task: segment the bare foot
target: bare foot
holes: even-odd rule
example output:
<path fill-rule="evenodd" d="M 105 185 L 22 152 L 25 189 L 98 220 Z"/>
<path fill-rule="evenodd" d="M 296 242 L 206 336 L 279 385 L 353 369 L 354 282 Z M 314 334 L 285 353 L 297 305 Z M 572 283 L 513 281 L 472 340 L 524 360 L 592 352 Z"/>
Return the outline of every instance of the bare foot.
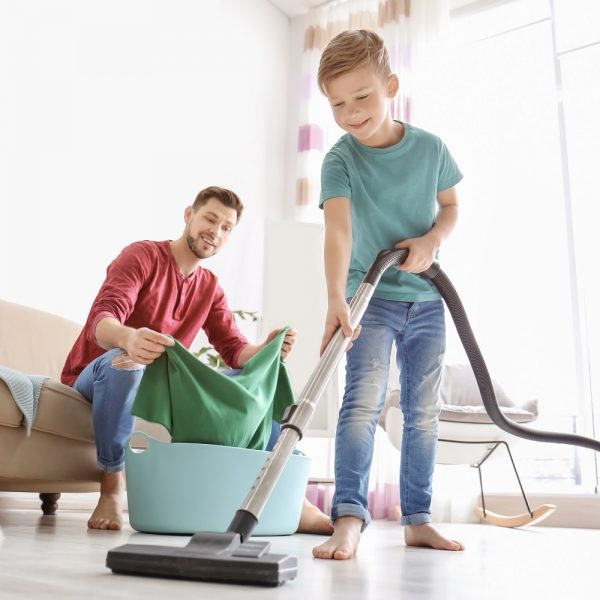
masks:
<path fill-rule="evenodd" d="M 305 498 L 297 531 L 298 533 L 302 533 L 324 535 L 328 535 L 332 534 L 334 530 L 329 517 L 322 512 L 319 508 L 314 505 Z"/>
<path fill-rule="evenodd" d="M 456 540 L 451 540 L 445 537 L 430 523 L 418 525 L 405 525 L 404 532 L 405 541 L 408 546 L 419 546 L 430 547 L 435 549 L 455 551 L 460 551 L 464 550 L 464 545 Z"/>
<path fill-rule="evenodd" d="M 87 524 L 89 529 L 114 530 L 120 530 L 123 524 L 122 515 L 122 503 L 125 487 L 123 472 L 112 473 L 104 472 L 101 481 L 100 497 L 97 506 Z"/>
<path fill-rule="evenodd" d="M 312 553 L 315 558 L 327 559 L 344 560 L 352 558 L 356 553 L 360 538 L 363 521 L 355 517 L 349 516 L 338 518 L 335 522 L 333 535 L 324 543 L 314 548 Z"/>

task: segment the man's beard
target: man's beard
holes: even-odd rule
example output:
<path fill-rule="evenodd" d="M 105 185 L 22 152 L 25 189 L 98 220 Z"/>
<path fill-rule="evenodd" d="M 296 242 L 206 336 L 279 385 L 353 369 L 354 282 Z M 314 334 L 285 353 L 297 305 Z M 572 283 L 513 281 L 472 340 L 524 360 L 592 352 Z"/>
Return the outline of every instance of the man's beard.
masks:
<path fill-rule="evenodd" d="M 195 238 L 188 233 L 186 236 L 187 245 L 190 251 L 199 259 L 204 259 L 209 257 L 213 255 L 216 251 L 213 247 L 213 252 L 209 253 L 202 253 L 198 248 L 198 241 L 202 240 L 199 238 Z"/>

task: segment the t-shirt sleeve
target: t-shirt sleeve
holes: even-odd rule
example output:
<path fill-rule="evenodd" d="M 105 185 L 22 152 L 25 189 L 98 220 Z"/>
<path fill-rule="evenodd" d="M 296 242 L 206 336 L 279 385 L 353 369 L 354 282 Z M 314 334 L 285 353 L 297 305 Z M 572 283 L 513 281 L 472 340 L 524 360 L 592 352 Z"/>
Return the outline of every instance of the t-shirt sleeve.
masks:
<path fill-rule="evenodd" d="M 346 166 L 341 158 L 335 153 L 329 152 L 325 157 L 321 169 L 321 190 L 319 207 L 323 208 L 324 202 L 328 199 L 336 197 L 340 197 L 351 198 L 350 180 Z"/>
<path fill-rule="evenodd" d="M 462 173 L 445 144 L 440 140 L 439 161 L 438 181 L 437 188 L 437 193 L 448 189 L 460 182 L 463 177 Z"/>
<path fill-rule="evenodd" d="M 121 253 L 108 267 L 106 278 L 92 306 L 88 319 L 89 327 L 87 328 L 89 341 L 95 342 L 95 330 L 99 321 L 107 317 L 113 317 L 123 325 L 134 309 L 139 292 L 147 277 L 148 261 L 145 250 L 141 244 L 134 243 L 124 249 Z"/>

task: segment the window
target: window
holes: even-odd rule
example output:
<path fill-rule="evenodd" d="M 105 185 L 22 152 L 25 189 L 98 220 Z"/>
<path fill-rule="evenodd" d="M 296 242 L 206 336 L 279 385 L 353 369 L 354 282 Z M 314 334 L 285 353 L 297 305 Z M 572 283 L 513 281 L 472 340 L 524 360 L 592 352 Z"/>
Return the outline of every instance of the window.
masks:
<path fill-rule="evenodd" d="M 600 104 L 600 41 L 586 24 L 599 22 L 588 14 L 593 2 L 552 2 L 548 0 L 522 0 L 499 2 L 472 2 L 454 11 L 451 21 L 453 45 L 441 61 L 423 67 L 418 76 L 413 124 L 435 132 L 444 139 L 466 176 L 460 188 L 461 217 L 459 226 L 442 251 L 442 264 L 460 292 L 491 373 L 517 401 L 538 397 L 541 415 L 534 427 L 594 436 L 594 408 L 600 386 L 600 293 L 595 285 L 592 206 L 596 186 L 592 181 L 600 156 L 600 129 L 595 108 Z M 529 491 L 597 491 L 596 455 L 591 450 L 521 441 L 513 449 Z M 458 339 L 449 325 L 447 361 L 464 361 Z M 506 491 L 514 476 L 498 467 L 493 484 Z M 578 28 L 562 26 L 568 22 L 582 24 Z"/>

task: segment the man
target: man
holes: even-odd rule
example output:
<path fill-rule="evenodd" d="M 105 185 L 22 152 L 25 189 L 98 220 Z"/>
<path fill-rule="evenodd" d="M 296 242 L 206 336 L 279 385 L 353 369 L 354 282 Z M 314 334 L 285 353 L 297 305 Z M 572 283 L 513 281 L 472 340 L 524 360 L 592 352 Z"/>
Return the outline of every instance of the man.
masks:
<path fill-rule="evenodd" d="M 280 332 L 275 329 L 262 344 L 250 345 L 238 328 L 215 275 L 200 266 L 202 261 L 217 253 L 228 240 L 243 211 L 243 205 L 233 191 L 213 186 L 202 190 L 184 213 L 185 227 L 183 234 L 174 241 L 140 241 L 127 246 L 107 269 L 107 276 L 93 304 L 84 327 L 67 358 L 62 375 L 62 382 L 78 390 L 92 405 L 99 468 L 103 471 L 99 502 L 88 522 L 89 529 L 122 529 L 121 507 L 125 485 L 123 475 L 125 446 L 133 430 L 134 424 L 131 408 L 146 365 L 150 364 L 177 340 L 189 348 L 201 327 L 229 367 L 240 368 Z M 299 530 L 314 533 L 330 533 L 329 518 L 305 500 Z M 290 330 L 285 337 L 282 349 L 284 359 L 295 344 L 295 331 Z"/>

